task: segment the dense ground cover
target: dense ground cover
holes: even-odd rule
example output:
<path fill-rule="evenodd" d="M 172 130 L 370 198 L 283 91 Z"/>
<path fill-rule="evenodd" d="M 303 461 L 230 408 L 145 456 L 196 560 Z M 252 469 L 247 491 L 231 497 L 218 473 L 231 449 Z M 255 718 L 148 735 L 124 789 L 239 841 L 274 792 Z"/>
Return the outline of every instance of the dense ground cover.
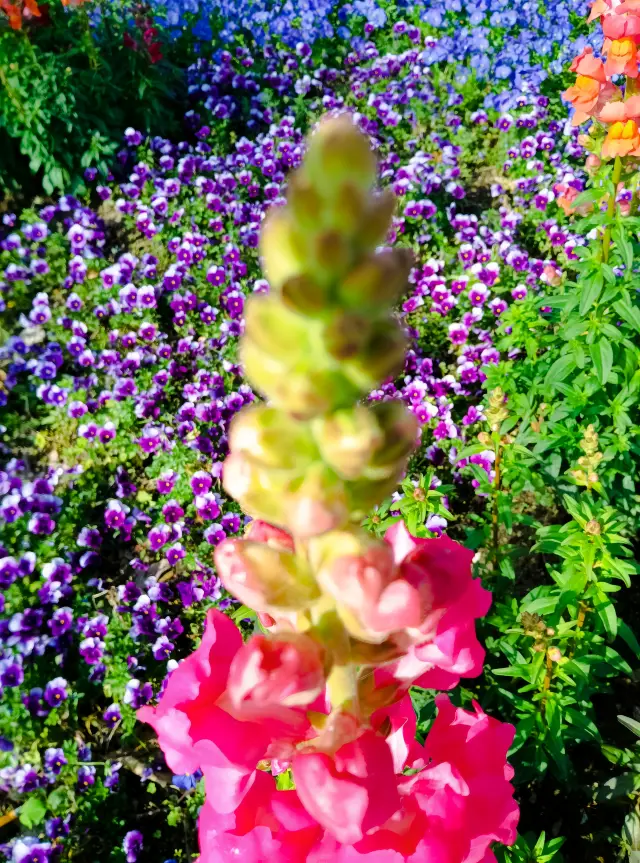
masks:
<path fill-rule="evenodd" d="M 521 811 L 521 838 L 513 850 L 497 850 L 503 860 L 623 859 L 638 837 L 634 737 L 615 715 L 632 716 L 637 699 L 637 608 L 631 583 L 637 539 L 637 348 L 635 175 L 629 166 L 612 187 L 611 163 L 590 181 L 596 166 L 561 100 L 572 56 L 602 37 L 586 25 L 587 4 L 487 3 L 211 4 L 192 1 L 132 7 L 87 2 L 78 9 L 49 5 L 50 26 L 26 7 L 0 34 L 12 76 L 0 104 L 21 172 L 36 137 L 47 153 L 30 164 L 35 177 L 15 182 L 9 169 L 0 248 L 2 411 L 0 762 L 3 850 L 11 861 L 191 859 L 198 852 L 194 828 L 204 793 L 198 775 L 172 775 L 150 729 L 136 722 L 135 709 L 156 702 L 170 670 L 199 643 L 206 611 L 215 603 L 247 634 L 257 626 L 254 614 L 225 593 L 213 564 L 214 547 L 243 530 L 245 518 L 220 485 L 230 421 L 255 395 L 243 378 L 236 351 L 249 295 L 270 290 L 257 259 L 259 230 L 267 209 L 282 202 L 288 173 L 302 162 L 304 135 L 323 113 L 350 110 L 380 157 L 380 182 L 399 197 L 388 243 L 414 251 L 409 291 L 396 310 L 411 340 L 402 374 L 370 392 L 369 402 L 402 399 L 419 421 L 422 441 L 400 489 L 366 521 L 377 536 L 400 514 L 413 534 L 436 537 L 444 531 L 476 552 L 475 569 L 495 599 L 477 631 L 488 652 L 481 677 L 442 673 L 437 686 L 466 708 L 475 697 L 490 714 L 517 726 L 510 757 Z M 67 128 L 61 133 L 30 93 L 28 75 L 44 68 L 58 93 L 61 39 L 84 46 L 69 60 Z M 610 255 L 595 264 L 600 215 L 577 215 L 614 188 L 619 196 Z M 91 85 L 114 62 L 121 92 L 147 81 L 121 103 L 122 117 L 108 114 L 117 88 L 97 97 Z M 420 736 L 434 720 L 434 690 L 413 691 Z M 107 119 L 102 148 L 92 149 L 88 112 Z"/>

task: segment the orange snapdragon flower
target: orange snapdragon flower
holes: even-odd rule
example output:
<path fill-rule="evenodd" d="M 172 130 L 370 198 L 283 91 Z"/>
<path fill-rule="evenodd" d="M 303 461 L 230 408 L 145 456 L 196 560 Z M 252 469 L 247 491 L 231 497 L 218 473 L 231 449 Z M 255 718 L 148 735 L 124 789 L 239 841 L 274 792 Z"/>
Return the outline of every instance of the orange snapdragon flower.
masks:
<path fill-rule="evenodd" d="M 13 4 L 4 0 L 0 0 L 0 8 L 8 17 L 10 27 L 15 30 L 21 29 L 22 23 L 22 18 L 21 9 Z"/>
<path fill-rule="evenodd" d="M 614 122 L 610 127 L 602 147 L 602 158 L 613 158 L 617 156 L 640 155 L 640 130 L 636 121 L 631 119 L 624 122 L 620 121 Z"/>
<path fill-rule="evenodd" d="M 9 24 L 12 29 L 17 30 L 22 28 L 22 21 L 23 17 L 40 17 L 41 13 L 36 0 L 16 0 L 16 2 L 11 2 L 11 0 L 0 0 L 0 8 L 7 16 L 9 20 Z"/>
<path fill-rule="evenodd" d="M 635 41 L 629 37 L 611 40 L 605 38 L 604 49 L 607 54 L 607 59 L 604 67 L 606 75 L 622 74 L 634 78 L 638 76 L 638 62 L 637 47 Z"/>
<path fill-rule="evenodd" d="M 586 48 L 571 64 L 571 71 L 577 73 L 577 78 L 575 84 L 563 93 L 563 98 L 571 103 L 575 110 L 572 120 L 573 125 L 579 125 L 590 117 L 598 115 L 601 110 L 611 99 L 622 98 L 621 91 L 612 83 L 607 81 L 604 64 L 601 59 L 594 57 L 592 48 Z"/>
<path fill-rule="evenodd" d="M 606 14 L 616 11 L 620 5 L 621 0 L 595 0 L 591 7 L 588 23 L 590 23 Z"/>

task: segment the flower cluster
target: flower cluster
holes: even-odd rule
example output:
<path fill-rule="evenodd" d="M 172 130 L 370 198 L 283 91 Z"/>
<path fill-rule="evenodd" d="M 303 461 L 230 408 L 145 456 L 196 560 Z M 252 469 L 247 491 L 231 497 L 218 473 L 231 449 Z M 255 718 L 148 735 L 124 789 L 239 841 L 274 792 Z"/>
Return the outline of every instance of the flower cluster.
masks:
<path fill-rule="evenodd" d="M 596 56 L 591 48 L 586 48 L 573 61 L 570 70 L 576 74 L 576 82 L 563 95 L 574 107 L 573 124 L 579 125 L 590 119 L 597 120 L 607 132 L 603 142 L 594 126 L 589 147 L 595 155 L 607 160 L 619 156 L 640 156 L 640 95 L 635 94 L 635 81 L 639 73 L 638 46 L 640 42 L 640 6 L 632 1 L 619 3 L 609 0 L 596 0 L 591 9 L 590 21 L 599 19 L 604 37 L 602 49 L 604 60 Z M 625 76 L 626 84 L 623 88 L 615 83 L 619 76 Z"/>

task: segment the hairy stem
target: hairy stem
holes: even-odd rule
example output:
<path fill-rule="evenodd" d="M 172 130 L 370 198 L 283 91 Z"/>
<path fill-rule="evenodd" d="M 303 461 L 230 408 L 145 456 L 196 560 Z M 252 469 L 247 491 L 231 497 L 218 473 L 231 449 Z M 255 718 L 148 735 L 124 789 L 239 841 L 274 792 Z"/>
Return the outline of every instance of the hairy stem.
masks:
<path fill-rule="evenodd" d="M 608 264 L 611 242 L 611 232 L 612 228 L 611 223 L 615 214 L 617 191 L 622 171 L 622 160 L 618 155 L 615 159 L 612 179 L 614 188 L 609 198 L 607 209 L 607 225 L 604 232 L 602 246 L 602 261 Z"/>
<path fill-rule="evenodd" d="M 570 650 L 568 655 L 570 659 L 574 656 L 580 632 L 583 627 L 588 609 L 587 603 L 581 600 L 579 604 L 579 611 L 577 621 L 575 638 L 573 638 Z"/>
<path fill-rule="evenodd" d="M 495 473 L 492 492 L 492 538 L 493 568 L 497 571 L 497 564 L 499 540 L 499 496 L 501 480 L 501 463 L 502 449 L 499 443 L 496 447 L 496 454 L 494 466 Z"/>
<path fill-rule="evenodd" d="M 544 717 L 547 699 L 547 694 L 549 690 L 553 674 L 553 663 L 547 650 L 546 655 L 546 670 L 542 688 L 543 696 L 540 703 L 541 705 L 541 711 Z"/>

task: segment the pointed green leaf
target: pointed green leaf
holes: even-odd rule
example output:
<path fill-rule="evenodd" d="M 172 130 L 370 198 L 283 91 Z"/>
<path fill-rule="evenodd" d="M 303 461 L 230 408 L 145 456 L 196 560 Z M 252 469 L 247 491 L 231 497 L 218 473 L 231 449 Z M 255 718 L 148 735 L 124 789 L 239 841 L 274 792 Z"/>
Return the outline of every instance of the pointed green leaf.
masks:
<path fill-rule="evenodd" d="M 611 344 L 607 339 L 603 337 L 597 342 L 589 347 L 589 351 L 599 382 L 603 387 L 607 382 L 610 375 L 613 363 L 613 350 Z"/>
<path fill-rule="evenodd" d="M 580 281 L 580 303 L 579 308 L 580 314 L 584 316 L 594 304 L 597 300 L 603 288 L 604 280 L 602 273 L 598 271 L 588 278 Z"/>
<path fill-rule="evenodd" d="M 569 355 L 565 354 L 557 359 L 548 370 L 544 383 L 545 388 L 550 387 L 554 387 L 561 382 L 577 367 L 573 355 Z"/>

